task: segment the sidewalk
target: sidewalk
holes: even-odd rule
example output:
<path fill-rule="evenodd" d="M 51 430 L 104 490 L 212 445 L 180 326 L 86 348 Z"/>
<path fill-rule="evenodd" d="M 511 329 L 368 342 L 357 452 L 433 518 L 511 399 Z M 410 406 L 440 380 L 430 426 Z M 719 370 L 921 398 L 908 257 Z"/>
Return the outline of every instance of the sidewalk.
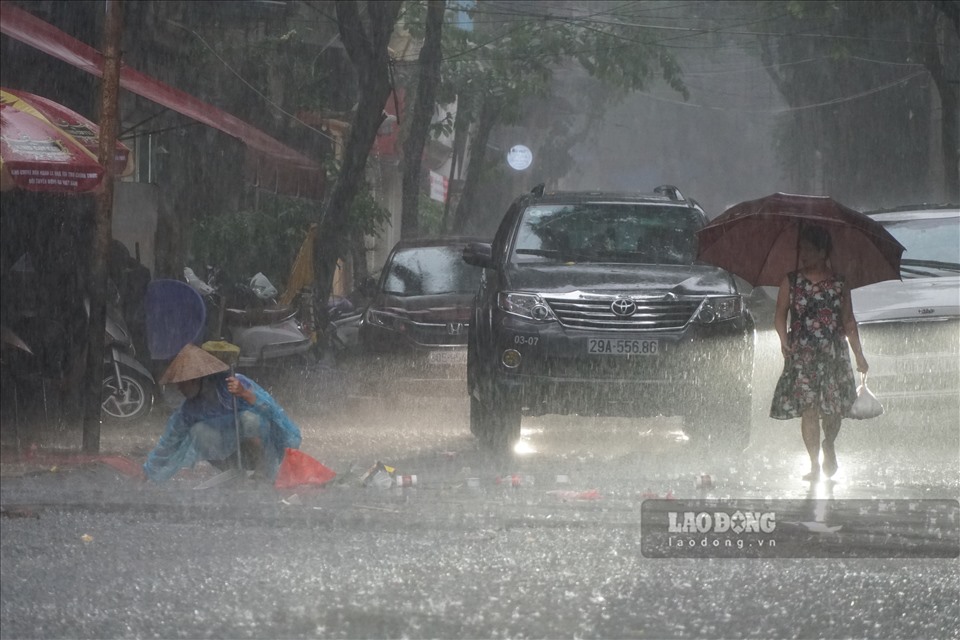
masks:
<path fill-rule="evenodd" d="M 20 476 L 99 464 L 106 464 L 125 475 L 130 475 L 136 472 L 163 431 L 165 415 L 152 415 L 134 425 L 120 426 L 108 423 L 101 424 L 99 453 L 85 453 L 82 449 L 82 428 L 79 424 L 64 427 L 38 422 L 27 425 L 15 425 L 12 420 L 4 420 L 0 425 L 0 477 Z"/>
<path fill-rule="evenodd" d="M 62 468 L 96 464 L 96 460 L 82 455 L 82 428 L 79 423 L 66 428 L 56 426 L 58 407 L 52 406 L 48 412 L 44 409 L 27 409 L 32 415 L 20 418 L 20 425 L 16 424 L 14 407 L 4 406 L 0 421 L 0 476 L 12 476 L 48 470 L 53 467 Z M 319 406 L 326 412 L 347 401 L 349 382 L 356 373 L 348 373 L 355 362 L 346 359 L 343 367 L 334 368 L 319 366 L 307 372 L 296 368 L 257 373 L 253 376 L 292 416 L 315 417 Z M 158 397 L 150 415 L 132 426 L 107 422 L 101 424 L 99 456 L 130 458 L 141 464 L 162 435 L 167 419 L 183 399 L 175 389 L 168 386 L 162 397 Z M 306 425 L 295 419 L 302 431 Z"/>

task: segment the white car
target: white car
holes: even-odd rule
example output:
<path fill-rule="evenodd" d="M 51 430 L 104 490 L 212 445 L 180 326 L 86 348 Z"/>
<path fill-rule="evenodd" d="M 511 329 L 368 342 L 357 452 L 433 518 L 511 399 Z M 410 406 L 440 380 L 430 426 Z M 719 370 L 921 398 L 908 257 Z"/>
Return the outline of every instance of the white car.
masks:
<path fill-rule="evenodd" d="M 941 398 L 957 403 L 960 399 L 960 207 L 953 205 L 942 207 L 922 206 L 870 213 L 871 217 L 881 223 L 905 248 L 901 263 L 901 280 L 882 282 L 852 290 L 852 301 L 866 358 L 869 364 L 868 387 L 884 402 L 914 400 L 925 402 Z"/>

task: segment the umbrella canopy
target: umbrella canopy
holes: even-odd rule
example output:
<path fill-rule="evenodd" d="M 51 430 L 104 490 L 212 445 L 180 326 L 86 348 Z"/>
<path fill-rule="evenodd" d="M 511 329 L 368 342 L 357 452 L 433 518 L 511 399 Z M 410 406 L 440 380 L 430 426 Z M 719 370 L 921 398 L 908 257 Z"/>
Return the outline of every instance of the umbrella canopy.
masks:
<path fill-rule="evenodd" d="M 0 190 L 22 189 L 32 191 L 67 193 L 82 193 L 94 190 L 100 185 L 105 172 L 98 162 L 98 127 L 82 116 L 52 101 L 23 91 L 0 88 Z M 119 176 L 129 175 L 133 170 L 132 154 L 126 146 L 118 142 L 115 155 L 115 173 Z"/>
<path fill-rule="evenodd" d="M 779 286 L 785 276 L 797 268 L 799 236 L 802 225 L 818 225 L 830 231 L 833 247 L 829 262 L 835 272 L 843 275 L 851 289 L 886 280 L 900 280 L 900 261 L 904 248 L 884 227 L 868 216 L 843 205 L 828 197 L 777 193 L 766 197 L 740 203 L 728 209 L 698 232 L 699 247 L 698 259 L 721 267 L 741 277 L 754 286 Z"/>

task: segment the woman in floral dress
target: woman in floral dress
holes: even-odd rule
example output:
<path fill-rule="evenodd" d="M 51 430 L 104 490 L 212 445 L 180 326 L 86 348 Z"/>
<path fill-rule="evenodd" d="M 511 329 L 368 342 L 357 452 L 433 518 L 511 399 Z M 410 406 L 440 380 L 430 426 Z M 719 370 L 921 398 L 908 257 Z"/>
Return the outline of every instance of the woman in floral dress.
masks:
<path fill-rule="evenodd" d="M 828 264 L 832 243 L 828 230 L 817 226 L 803 226 L 799 245 L 799 270 L 788 274 L 780 285 L 774 320 L 785 362 L 783 372 L 777 384 L 770 412 L 771 418 L 782 419 L 801 418 L 801 434 L 810 459 L 810 472 L 804 476 L 805 480 L 818 480 L 821 472 L 820 457 L 820 428 L 822 423 L 824 438 L 822 444 L 823 455 L 822 472 L 831 478 L 838 469 L 834 443 L 839 432 L 842 418 L 846 415 L 856 398 L 856 385 L 847 350 L 847 340 L 855 356 L 858 371 L 866 373 L 868 365 L 863 355 L 849 293 L 842 275 L 834 273 Z M 789 311 L 790 317 L 789 330 L 787 322 Z"/>

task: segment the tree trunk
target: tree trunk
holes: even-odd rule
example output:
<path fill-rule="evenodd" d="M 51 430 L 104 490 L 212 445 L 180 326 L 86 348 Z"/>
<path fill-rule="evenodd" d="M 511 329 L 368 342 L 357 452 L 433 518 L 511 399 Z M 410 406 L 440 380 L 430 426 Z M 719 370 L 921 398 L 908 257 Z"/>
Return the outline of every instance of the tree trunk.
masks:
<path fill-rule="evenodd" d="M 944 186 L 949 202 L 960 202 L 960 134 L 958 122 L 960 118 L 960 105 L 958 105 L 958 87 L 957 80 L 948 76 L 939 46 L 928 44 L 924 63 L 938 90 L 941 106 L 941 145 L 945 182 Z M 927 34 L 931 42 L 937 42 L 935 22 Z M 951 40 L 956 43 L 956 37 Z"/>
<path fill-rule="evenodd" d="M 336 9 L 341 40 L 358 74 L 359 86 L 359 100 L 346 145 L 340 171 L 331 196 L 320 220 L 314 250 L 314 303 L 318 318 L 324 325 L 327 317 L 326 305 L 331 292 L 337 261 L 348 253 L 350 240 L 345 234 L 351 204 L 365 178 L 366 162 L 378 130 L 384 119 L 384 106 L 391 90 L 388 45 L 402 2 L 363 2 L 369 20 L 365 25 L 360 15 L 360 2 L 349 0 L 337 0 Z"/>
<path fill-rule="evenodd" d="M 422 158 L 436 101 L 436 94 L 440 79 L 441 45 L 441 35 L 446 2 L 442 0 L 429 0 L 427 14 L 425 39 L 419 55 L 420 72 L 417 87 L 417 94 L 409 126 L 408 134 L 403 144 L 401 234 L 405 238 L 416 237 L 419 233 L 418 201 L 420 193 Z"/>
<path fill-rule="evenodd" d="M 350 250 L 352 254 L 353 270 L 353 283 L 354 289 L 359 288 L 370 276 L 367 264 L 367 255 L 365 239 L 363 234 L 357 234 L 352 239 Z"/>
<path fill-rule="evenodd" d="M 942 112 L 942 148 L 945 173 L 945 186 L 948 202 L 960 202 L 960 132 L 958 124 L 960 117 L 960 105 L 958 105 L 958 92 L 956 80 L 950 81 L 944 79 L 944 84 L 941 88 L 940 92 Z"/>
<path fill-rule="evenodd" d="M 489 139 L 493 129 L 499 119 L 499 108 L 497 99 L 488 95 L 482 98 L 477 124 L 474 134 L 471 138 L 467 171 L 462 193 L 455 213 L 453 230 L 458 233 L 464 233 L 470 218 L 474 212 L 474 204 L 484 164 Z"/>
<path fill-rule="evenodd" d="M 472 104 L 471 97 L 459 94 L 457 102 L 457 110 L 454 125 L 454 133 L 450 172 L 448 178 L 450 192 L 445 203 L 441 228 L 448 233 L 453 232 L 454 220 L 450 213 L 455 180 L 461 169 L 463 155 L 472 115 Z"/>

